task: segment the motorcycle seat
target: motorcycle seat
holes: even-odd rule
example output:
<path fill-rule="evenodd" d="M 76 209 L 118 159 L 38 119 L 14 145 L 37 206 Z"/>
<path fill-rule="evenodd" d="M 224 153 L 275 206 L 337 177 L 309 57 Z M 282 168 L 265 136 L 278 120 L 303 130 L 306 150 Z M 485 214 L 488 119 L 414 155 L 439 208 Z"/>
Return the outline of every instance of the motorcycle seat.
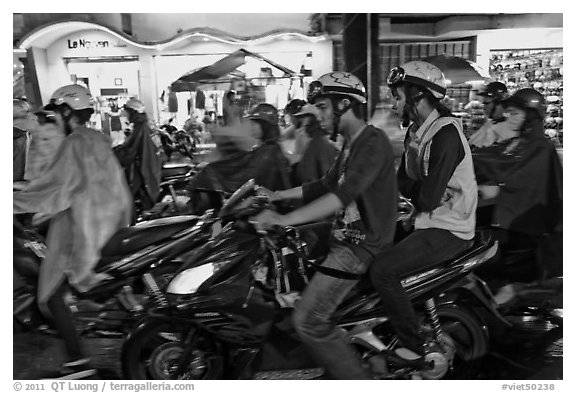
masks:
<path fill-rule="evenodd" d="M 472 246 L 457 257 L 447 260 L 445 263 L 449 265 L 461 263 L 463 260 L 471 258 L 483 252 L 488 249 L 493 245 L 495 240 L 490 230 L 486 229 L 487 230 L 478 230 L 475 235 Z"/>
<path fill-rule="evenodd" d="M 490 248 L 494 243 L 494 239 L 491 230 L 477 230 L 471 247 L 455 257 L 447 260 L 435 266 L 411 272 L 405 276 L 417 275 L 439 267 L 448 267 L 455 266 L 482 253 Z"/>
<path fill-rule="evenodd" d="M 157 219 L 144 222 L 131 227 L 123 228 L 116 232 L 103 248 L 101 252 L 103 259 L 109 260 L 112 257 L 120 257 L 139 250 L 170 237 L 179 232 L 192 226 L 197 222 L 199 217 L 195 215 L 184 215 Z"/>
<path fill-rule="evenodd" d="M 192 165 L 185 163 L 180 163 L 176 164 L 167 164 L 162 167 L 162 172 L 161 176 L 163 180 L 167 180 L 171 178 L 178 177 L 182 177 L 188 174 L 192 170 Z"/>

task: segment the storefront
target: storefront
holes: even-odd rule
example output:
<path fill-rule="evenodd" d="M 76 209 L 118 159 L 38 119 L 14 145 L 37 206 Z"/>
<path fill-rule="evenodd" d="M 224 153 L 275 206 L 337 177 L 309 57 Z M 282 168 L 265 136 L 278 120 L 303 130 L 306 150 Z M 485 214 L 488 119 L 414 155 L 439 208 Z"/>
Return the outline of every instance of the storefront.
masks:
<path fill-rule="evenodd" d="M 544 126 L 547 134 L 557 144 L 562 145 L 563 139 L 563 29 L 535 29 L 504 30 L 497 32 L 483 34 L 478 37 L 478 49 L 484 65 L 490 70 L 490 74 L 493 79 L 505 83 L 511 93 L 521 88 L 533 88 L 537 90 L 545 97 L 547 105 L 546 117 Z"/>
<path fill-rule="evenodd" d="M 331 69 L 332 47 L 330 41 L 323 36 L 309 36 L 301 32 L 279 31 L 247 40 L 229 37 L 225 33 L 195 29 L 180 34 L 167 41 L 158 43 L 140 42 L 132 37 L 101 25 L 84 22 L 61 22 L 40 29 L 31 33 L 21 41 L 19 51 L 26 50 L 29 64 L 33 64 L 41 103 L 46 104 L 53 90 L 65 84 L 77 83 L 86 85 L 97 100 L 97 110 L 93 120 L 93 126 L 106 132 L 123 127 L 124 119 L 119 118 L 119 109 L 129 97 L 137 97 L 143 101 L 151 117 L 160 123 L 174 117 L 177 126 L 181 126 L 188 116 L 190 104 L 195 105 L 196 92 L 175 92 L 175 102 L 168 87 L 182 75 L 195 69 L 206 66 L 241 48 L 260 54 L 297 72 L 304 69 L 312 75 L 319 75 Z M 246 63 L 238 68 L 248 80 L 252 79 L 258 85 L 257 79 L 262 76 L 261 82 L 274 80 L 274 83 L 260 83 L 278 86 L 269 88 L 263 87 L 266 100 L 278 106 L 285 105 L 290 94 L 297 96 L 304 93 L 296 91 L 290 79 L 285 79 L 274 69 L 255 59 L 246 59 Z M 217 113 L 221 112 L 223 92 L 232 86 L 206 86 L 204 93 L 205 105 Z"/>

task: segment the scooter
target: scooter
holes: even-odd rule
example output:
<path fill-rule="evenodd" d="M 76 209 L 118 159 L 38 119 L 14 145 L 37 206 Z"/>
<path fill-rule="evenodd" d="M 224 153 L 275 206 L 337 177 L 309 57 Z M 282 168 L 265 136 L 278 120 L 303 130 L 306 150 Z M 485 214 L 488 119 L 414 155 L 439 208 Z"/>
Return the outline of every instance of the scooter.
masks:
<path fill-rule="evenodd" d="M 148 277 L 154 277 L 155 287 L 162 288 L 185 260 L 189 258 L 199 246 L 204 244 L 211 235 L 212 227 L 216 221 L 213 211 L 208 211 L 202 216 L 178 216 L 149 221 L 119 230 L 102 249 L 101 258 L 94 270 L 98 273 L 106 274 L 106 278 L 87 292 L 72 292 L 66 300 L 75 314 L 75 319 L 80 323 L 82 332 L 108 336 L 123 335 L 129 327 L 141 317 L 149 297 L 144 280 Z M 13 297 L 13 320 L 14 332 L 36 329 L 46 329 L 50 326 L 38 309 L 36 298 L 38 274 L 46 249 L 43 237 L 33 228 L 22 225 L 18 220 L 14 218 L 14 273 L 15 281 Z M 143 277 L 144 272 L 149 274 Z"/>
<path fill-rule="evenodd" d="M 309 247 L 305 239 L 309 238 L 304 228 L 278 228 L 265 234 L 257 233 L 248 219 L 268 207 L 267 198 L 256 195 L 256 187 L 252 179 L 238 189 L 221 209 L 219 215 L 226 225 L 186 263 L 172 279 L 164 291 L 152 291 L 155 306 L 128 336 L 122 347 L 122 370 L 125 379 L 306 379 L 321 378 L 325 371 L 312 361 L 297 338 L 290 321 L 291 307 L 316 270 L 332 276 L 334 271 L 321 267 L 321 247 Z M 438 266 L 414 272 L 401 281 L 412 299 L 421 318 L 421 327 L 433 349 L 424 359 L 433 366 L 425 370 L 416 370 L 397 363 L 391 353 L 400 345 L 380 304 L 379 297 L 366 278 L 362 279 L 337 310 L 335 321 L 358 351 L 365 366 L 382 379 L 408 379 L 473 378 L 489 348 L 488 333 L 477 310 L 481 309 L 507 324 L 496 309 L 486 285 L 474 275 L 474 270 L 495 256 L 498 245 L 487 231 L 476 235 L 473 247 L 461 255 Z M 409 206 L 405 199 L 401 204 L 404 210 Z M 412 213 L 404 211 L 400 216 L 409 217 Z M 336 271 L 341 276 L 349 273 Z"/>
<path fill-rule="evenodd" d="M 182 214 L 186 214 L 186 205 L 189 199 L 186 187 L 190 179 L 196 174 L 198 170 L 196 165 L 187 163 L 167 163 L 163 165 L 161 173 L 160 192 L 157 199 L 157 203 L 150 209 L 142 211 L 136 221 L 138 222 L 150 220 Z"/>

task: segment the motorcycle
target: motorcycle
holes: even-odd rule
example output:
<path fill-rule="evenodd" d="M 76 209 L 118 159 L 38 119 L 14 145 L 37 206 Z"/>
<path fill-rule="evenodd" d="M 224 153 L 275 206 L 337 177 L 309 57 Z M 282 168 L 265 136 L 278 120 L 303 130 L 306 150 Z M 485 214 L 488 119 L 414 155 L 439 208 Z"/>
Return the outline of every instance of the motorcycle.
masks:
<path fill-rule="evenodd" d="M 144 280 L 149 276 L 155 279 L 153 288 L 161 288 L 191 254 L 211 236 L 212 227 L 215 222 L 213 210 L 201 216 L 177 216 L 149 221 L 119 230 L 102 249 L 101 258 L 94 270 L 98 273 L 106 274 L 106 278 L 90 290 L 82 293 L 73 291 L 68 297 L 67 301 L 81 326 L 80 330 L 84 333 L 93 333 L 103 336 L 116 336 L 124 334 L 129 327 L 141 317 L 149 297 Z M 44 255 L 46 247 L 44 239 L 34 228 L 24 225 L 14 218 L 14 263 L 13 324 L 15 333 L 32 329 L 46 330 L 50 325 L 43 317 L 38 308 L 36 298 L 38 274 Z M 143 277 L 144 272 L 149 274 Z"/>
<path fill-rule="evenodd" d="M 165 163 L 162 168 L 161 173 L 160 192 L 157 199 L 157 203 L 150 209 L 143 211 L 136 220 L 138 222 L 176 215 L 186 213 L 185 206 L 189 199 L 186 187 L 191 178 L 196 174 L 198 170 L 197 165 L 186 163 Z"/>
<path fill-rule="evenodd" d="M 496 229 L 496 236 L 499 240 L 500 245 L 497 255 L 487 264 L 479 269 L 476 274 L 487 283 L 493 293 L 501 314 L 517 328 L 521 328 L 525 320 L 530 319 L 562 326 L 563 322 L 563 282 L 561 260 L 562 239 L 556 234 L 548 238 L 546 243 L 538 243 L 532 238 L 500 229 Z M 479 210 L 477 227 L 484 228 L 491 227 L 487 218 L 491 216 L 491 210 L 484 207 Z"/>
<path fill-rule="evenodd" d="M 201 248 L 188 263 L 184 264 L 163 291 L 157 291 L 152 295 L 156 305 L 126 338 L 122 348 L 122 370 L 125 379 L 309 379 L 321 377 L 324 370 L 311 361 L 291 326 L 290 309 L 315 270 L 332 276 L 334 272 L 321 266 L 322 247 L 309 247 L 306 228 L 277 228 L 264 234 L 256 232 L 248 219 L 269 206 L 266 197 L 254 195 L 256 187 L 252 179 L 238 189 L 220 210 L 220 216 L 226 223 L 220 232 Z M 366 366 L 382 379 L 410 379 L 471 378 L 478 370 L 489 346 L 488 333 L 477 310 L 482 309 L 507 324 L 495 308 L 486 285 L 472 273 L 496 254 L 498 245 L 488 232 L 477 233 L 473 247 L 464 254 L 433 268 L 417 271 L 401 279 L 421 318 L 421 328 L 434 348 L 424 359 L 433 367 L 419 371 L 398 363 L 391 354 L 400 345 L 382 308 L 378 296 L 366 278 L 362 278 L 338 309 L 335 317 L 336 323 L 359 352 Z M 409 217 L 408 201 L 403 200 L 401 217 Z"/>

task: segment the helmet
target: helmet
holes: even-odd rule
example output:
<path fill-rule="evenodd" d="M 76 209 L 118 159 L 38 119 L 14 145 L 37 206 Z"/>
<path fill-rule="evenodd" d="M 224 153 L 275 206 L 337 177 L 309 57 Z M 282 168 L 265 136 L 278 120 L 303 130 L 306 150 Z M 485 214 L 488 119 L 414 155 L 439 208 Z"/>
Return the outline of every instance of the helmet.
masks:
<path fill-rule="evenodd" d="M 273 105 L 265 103 L 262 103 L 255 106 L 251 109 L 246 117 L 252 120 L 260 120 L 268 123 L 273 125 L 277 125 L 279 118 L 277 109 Z"/>
<path fill-rule="evenodd" d="M 492 82 L 485 86 L 485 88 L 478 95 L 493 98 L 498 101 L 503 101 L 508 95 L 507 86 L 501 82 Z"/>
<path fill-rule="evenodd" d="M 31 109 L 30 106 L 27 101 L 20 99 L 13 99 L 13 119 L 19 119 L 24 118 L 29 114 Z"/>
<path fill-rule="evenodd" d="M 56 106 L 66 104 L 74 110 L 79 110 L 93 108 L 94 101 L 88 89 L 82 86 L 75 84 L 71 84 L 59 88 L 53 93 L 49 104 L 44 108 L 49 110 L 54 108 Z"/>
<path fill-rule="evenodd" d="M 305 104 L 298 113 L 295 113 L 294 116 L 297 117 L 308 115 L 312 115 L 313 116 L 317 119 L 319 119 L 320 115 L 320 113 L 319 109 L 315 106 L 311 104 Z"/>
<path fill-rule="evenodd" d="M 387 79 L 388 86 L 392 88 L 399 84 L 404 82 L 409 83 L 423 87 L 429 90 L 435 98 L 442 99 L 446 94 L 446 81 L 444 75 L 440 69 L 433 64 L 423 61 L 411 61 L 401 66 L 396 67 L 391 70 Z"/>
<path fill-rule="evenodd" d="M 544 119 L 546 113 L 546 109 L 545 100 L 542 94 L 535 90 L 531 88 L 522 88 L 517 91 L 510 97 L 503 102 L 503 105 L 507 107 L 512 106 L 518 107 L 522 109 L 531 109 L 535 110 L 540 117 Z"/>
<path fill-rule="evenodd" d="M 367 99 L 366 89 L 360 79 L 350 73 L 337 71 L 325 74 L 316 80 L 310 83 L 308 90 L 307 99 L 309 103 L 313 104 L 316 99 L 323 96 L 336 95 L 341 95 L 353 98 L 361 103 L 366 103 Z"/>
<path fill-rule="evenodd" d="M 285 108 L 285 113 L 293 115 L 301 110 L 301 109 L 306 103 L 307 102 L 301 99 L 295 98 L 288 102 L 288 103 Z"/>
<path fill-rule="evenodd" d="M 125 110 L 126 109 L 130 109 L 140 114 L 145 113 L 145 107 L 143 103 L 139 100 L 134 98 L 130 98 L 124 105 Z"/>

